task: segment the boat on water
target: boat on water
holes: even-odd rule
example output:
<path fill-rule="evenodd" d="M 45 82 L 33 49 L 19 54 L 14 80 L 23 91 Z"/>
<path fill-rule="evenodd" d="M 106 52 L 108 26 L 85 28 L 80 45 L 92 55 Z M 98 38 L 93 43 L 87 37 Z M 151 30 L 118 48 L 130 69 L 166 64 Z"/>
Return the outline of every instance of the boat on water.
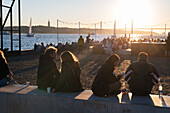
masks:
<path fill-rule="evenodd" d="M 9 35 L 11 34 L 7 31 L 3 31 L 3 35 Z M 1 30 L 0 33 L 1 35 Z"/>
<path fill-rule="evenodd" d="M 32 33 L 32 19 L 31 17 L 30 22 L 29 31 L 27 35 L 25 36 L 30 37 L 35 37 L 35 35 L 36 34 Z"/>

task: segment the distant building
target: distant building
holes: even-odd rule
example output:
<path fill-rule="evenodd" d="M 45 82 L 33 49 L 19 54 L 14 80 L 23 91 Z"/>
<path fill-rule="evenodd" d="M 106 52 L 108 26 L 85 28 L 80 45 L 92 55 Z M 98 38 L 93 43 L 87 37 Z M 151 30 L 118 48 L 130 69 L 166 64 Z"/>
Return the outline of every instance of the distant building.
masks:
<path fill-rule="evenodd" d="M 50 21 L 48 19 L 48 27 L 50 27 Z"/>

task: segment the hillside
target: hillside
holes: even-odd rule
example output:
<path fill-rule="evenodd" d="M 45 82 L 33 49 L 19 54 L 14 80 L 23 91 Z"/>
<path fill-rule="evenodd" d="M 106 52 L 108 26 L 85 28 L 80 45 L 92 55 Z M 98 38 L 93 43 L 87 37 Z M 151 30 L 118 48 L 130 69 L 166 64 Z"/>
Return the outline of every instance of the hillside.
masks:
<path fill-rule="evenodd" d="M 56 35 L 57 31 L 57 28 L 55 27 L 39 26 L 32 26 L 32 32 L 35 33 L 55 33 Z M 59 27 L 58 32 L 60 34 L 77 34 L 79 33 L 79 29 L 75 28 L 69 28 Z M 96 29 L 96 33 L 99 34 L 113 34 L 113 29 L 105 29 L 99 30 L 101 29 Z M 95 29 L 83 28 L 81 28 L 80 31 L 81 34 L 95 33 Z M 134 34 L 150 34 L 150 31 L 146 31 L 134 30 Z M 29 27 L 27 26 L 22 26 L 21 28 L 21 32 L 24 33 L 28 33 Z M 119 34 L 124 34 L 124 29 L 117 29 L 116 33 Z M 18 33 L 18 27 L 13 27 L 14 31 L 14 33 Z M 126 34 L 130 34 L 130 30 L 128 30 L 127 29 Z M 10 28 L 11 27 L 6 27 L 4 28 L 9 30 Z M 155 33 L 153 32 L 153 34 L 157 34 Z"/>

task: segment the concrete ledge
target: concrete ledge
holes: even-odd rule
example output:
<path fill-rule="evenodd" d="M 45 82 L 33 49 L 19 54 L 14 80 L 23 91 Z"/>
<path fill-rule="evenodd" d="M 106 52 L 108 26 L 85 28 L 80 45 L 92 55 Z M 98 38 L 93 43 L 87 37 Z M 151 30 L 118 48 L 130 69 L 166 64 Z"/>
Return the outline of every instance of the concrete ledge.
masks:
<path fill-rule="evenodd" d="M 151 112 L 158 113 L 170 113 L 170 97 L 168 96 L 164 96 L 161 100 L 158 95 L 151 95 L 147 97 L 145 96 L 134 96 L 130 93 L 124 96 L 120 94 L 116 96 L 110 96 L 107 98 L 105 98 L 94 96 L 92 91 L 90 90 L 84 90 L 83 92 L 73 93 L 64 93 L 60 92 L 56 93 L 49 93 L 51 94 L 46 93 L 46 91 L 39 90 L 38 91 L 37 86 L 16 85 L 12 85 L 0 88 L 0 102 L 1 110 L 0 112 L 5 113 L 113 113 L 111 112 L 120 113 L 153 113 Z"/>

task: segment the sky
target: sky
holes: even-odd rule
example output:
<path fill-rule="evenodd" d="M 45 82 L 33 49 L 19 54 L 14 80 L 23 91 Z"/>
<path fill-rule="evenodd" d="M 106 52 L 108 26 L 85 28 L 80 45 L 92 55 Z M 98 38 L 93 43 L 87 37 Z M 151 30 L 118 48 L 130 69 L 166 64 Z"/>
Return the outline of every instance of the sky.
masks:
<path fill-rule="evenodd" d="M 30 21 L 30 18 L 32 18 L 32 24 L 33 26 L 38 25 L 42 25 L 47 26 L 48 20 L 50 20 L 50 25 L 56 27 L 57 25 L 57 19 L 69 23 L 65 23 L 59 22 L 59 27 L 78 27 L 78 24 L 70 24 L 72 23 L 76 23 L 80 22 L 82 24 L 81 27 L 89 27 L 95 28 L 94 23 L 97 23 L 97 27 L 99 27 L 99 22 L 102 21 L 103 23 L 103 27 L 113 28 L 114 20 L 116 20 L 116 24 L 117 28 L 122 28 L 126 25 L 127 29 L 131 27 L 131 22 L 133 19 L 133 27 L 135 28 L 152 27 L 164 27 L 166 23 L 168 28 L 169 26 L 170 28 L 170 0 L 21 0 L 21 18 L 22 22 L 21 22 L 23 26 L 28 26 Z M 13 22 L 15 26 L 19 23 L 17 21 L 18 18 L 17 5 L 18 0 L 16 0 L 14 7 L 13 14 L 14 18 Z M 3 0 L 3 4 L 8 5 L 10 5 L 11 1 L 12 0 Z M 7 11 L 8 10 L 4 10 L 4 17 Z M 9 25 L 9 21 L 8 21 L 6 25 Z"/>

